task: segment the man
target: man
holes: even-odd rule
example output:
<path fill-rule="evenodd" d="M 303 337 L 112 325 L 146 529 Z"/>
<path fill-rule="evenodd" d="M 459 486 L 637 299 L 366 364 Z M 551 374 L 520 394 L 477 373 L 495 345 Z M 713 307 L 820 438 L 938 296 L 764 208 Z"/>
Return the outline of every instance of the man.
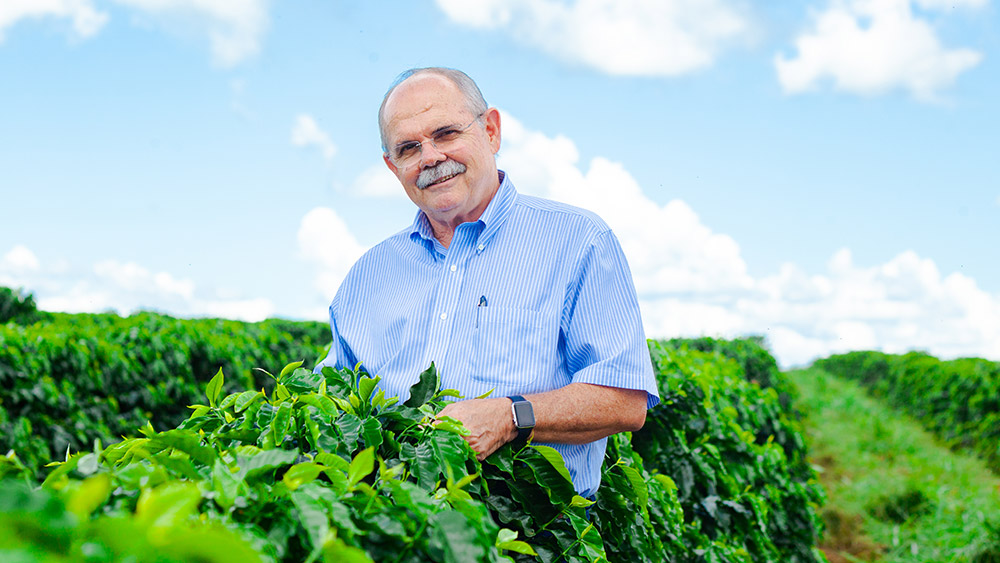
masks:
<path fill-rule="evenodd" d="M 631 277 L 620 246 L 608 227 L 594 214 L 567 205 L 518 194 L 507 175 L 497 169 L 495 158 L 501 143 L 499 111 L 488 107 L 474 81 L 453 69 L 431 68 L 406 71 L 386 94 L 378 115 L 385 162 L 419 210 L 414 224 L 372 248 L 353 266 L 330 306 L 333 347 L 321 365 L 352 367 L 360 361 L 366 371 L 379 375 L 386 394 L 405 400 L 410 387 L 433 360 L 438 368 L 444 387 L 457 389 L 466 397 L 488 396 L 451 403 L 439 413 L 460 420 L 471 433 L 466 439 L 481 460 L 506 443 L 533 433 L 533 442 L 550 444 L 562 453 L 577 491 L 586 497 L 598 488 L 607 435 L 642 427 L 647 409 L 659 401 Z"/>

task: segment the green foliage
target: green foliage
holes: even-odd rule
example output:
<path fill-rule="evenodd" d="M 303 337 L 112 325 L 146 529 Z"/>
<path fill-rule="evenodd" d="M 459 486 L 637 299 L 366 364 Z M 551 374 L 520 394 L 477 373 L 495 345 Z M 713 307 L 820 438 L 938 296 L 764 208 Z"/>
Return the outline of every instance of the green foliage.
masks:
<path fill-rule="evenodd" d="M 442 389 L 434 367 L 421 374 L 404 404 L 383 394 L 374 375 L 326 368 L 318 375 L 294 361 L 275 375 L 249 366 L 274 365 L 280 358 L 314 359 L 329 330 L 320 323 L 273 321 L 254 324 L 215 320 L 182 321 L 144 312 L 124 320 L 114 315 L 53 315 L 53 321 L 25 328 L 9 325 L 0 332 L 0 447 L 13 446 L 16 453 L 0 459 L 0 475 L 30 484 L 46 459 L 67 459 L 49 472 L 41 489 L 11 488 L 21 499 L 8 506 L 34 506 L 32 513 L 4 512 L 8 521 L 48 522 L 58 530 L 58 540 L 31 543 L 31 535 L 0 538 L 0 554 L 46 549 L 43 559 L 167 561 L 180 560 L 221 561 L 249 549 L 265 561 L 497 561 L 677 561 L 681 562 L 824 561 L 814 547 L 819 526 L 815 510 L 823 495 L 813 481 L 795 415 L 779 398 L 783 382 L 772 357 L 757 342 L 700 340 L 698 345 L 650 343 L 664 404 L 650 411 L 644 431 L 610 437 L 596 503 L 576 495 L 559 453 L 542 446 L 504 447 L 480 464 L 461 436 L 466 430 L 455 420 L 432 420 L 453 391 Z M 230 549 L 198 551 L 207 538 Z M 238 381 L 226 381 L 222 373 L 247 374 Z M 165 548 L 166 537 L 182 551 Z M 133 436 L 103 448 L 120 436 Z"/>
<path fill-rule="evenodd" d="M 882 495 L 869 504 L 867 511 L 875 518 L 882 521 L 891 522 L 902 524 L 911 518 L 918 517 L 933 510 L 933 502 L 924 491 L 918 488 L 910 488 L 902 492 Z"/>
<path fill-rule="evenodd" d="M 217 392 L 224 384 L 221 372 L 205 386 L 205 401 L 176 429 L 158 432 L 147 424 L 140 437 L 72 456 L 49 473 L 39 490 L 5 484 L 0 493 L 0 520 L 11 533 L 0 536 L 0 553 L 44 553 L 49 560 L 222 561 L 502 561 L 505 553 L 548 561 L 606 561 L 600 534 L 586 519 L 584 501 L 575 495 L 561 458 L 549 448 L 529 446 L 515 452 L 508 446 L 483 466 L 457 431 L 432 424 L 442 405 L 434 367 L 423 374 L 414 389 L 435 381 L 434 393 L 403 405 L 372 391 L 379 379 L 362 373 L 326 368 L 319 374 L 291 365 L 277 376 L 272 394 L 237 392 L 223 397 Z"/>
<path fill-rule="evenodd" d="M 990 472 L 982 460 L 947 448 L 916 421 L 869 395 L 859 383 L 814 368 L 792 371 L 788 375 L 802 393 L 799 408 L 804 413 L 811 458 L 821 469 L 819 476 L 829 496 L 822 513 L 828 526 L 823 546 L 832 561 L 877 560 L 896 563 L 970 563 L 978 553 L 988 554 L 999 543 L 988 538 L 1000 539 L 987 523 L 1000 515 L 1000 477 Z M 871 510 L 893 497 L 905 497 L 907 491 L 920 491 L 928 498 L 926 511 L 901 523 L 876 518 Z"/>
<path fill-rule="evenodd" d="M 747 379 L 739 364 L 716 353 L 699 352 L 683 346 L 676 348 L 653 342 L 650 346 L 663 407 L 649 411 L 645 427 L 633 436 L 632 444 L 650 470 L 670 476 L 676 485 L 686 522 L 680 541 L 717 560 L 734 561 L 812 562 L 824 560 L 814 547 L 822 529 L 815 507 L 825 499 L 806 460 L 806 451 L 799 423 L 782 407 L 774 388 L 764 389 Z"/>
<path fill-rule="evenodd" d="M 744 376 L 748 381 L 756 383 L 763 388 L 774 388 L 777 392 L 783 408 L 789 410 L 796 397 L 795 388 L 779 370 L 775 358 L 767 351 L 762 335 L 730 340 L 724 340 L 708 337 L 672 339 L 666 342 L 670 347 L 679 348 L 683 347 L 710 353 L 716 352 L 737 362 L 742 368 Z"/>
<path fill-rule="evenodd" d="M 988 536 L 982 541 L 974 547 L 975 552 L 971 559 L 971 563 L 1000 563 L 1000 523 L 996 522 L 988 522 L 986 525 Z"/>
<path fill-rule="evenodd" d="M 852 352 L 817 361 L 816 366 L 828 372 L 857 381 L 863 385 L 875 396 L 885 400 L 892 406 L 915 417 L 929 430 L 951 447 L 970 450 L 984 459 L 993 471 L 1000 472 L 1000 363 L 979 359 L 962 359 L 943 361 L 923 353 L 913 352 L 903 355 L 891 355 L 878 352 Z"/>
<path fill-rule="evenodd" d="M 221 368 L 228 373 L 247 373 L 240 386 L 257 389 L 274 385 L 262 374 L 253 375 L 252 366 L 279 364 L 290 357 L 313 361 L 330 332 L 322 323 L 300 323 L 301 327 L 288 334 L 289 321 L 269 321 L 250 323 L 212 319 L 180 320 L 154 313 L 140 313 L 124 319 L 112 314 L 86 315 L 51 314 L 51 320 L 25 327 L 12 324 L 0 326 L 0 454 L 14 448 L 23 462 L 35 474 L 46 461 L 65 457 L 67 451 L 88 450 L 96 438 L 106 442 L 130 433 L 153 418 L 164 427 L 177 426 L 189 413 L 185 406 L 200 396 L 207 375 L 216 373 Z M 323 334 L 322 340 L 312 340 L 309 335 Z"/>
<path fill-rule="evenodd" d="M 38 311 L 32 294 L 26 293 L 19 289 L 15 290 L 5 287 L 0 287 L 0 325 L 10 322 L 23 325 L 28 325 L 44 318 L 45 314 Z"/>

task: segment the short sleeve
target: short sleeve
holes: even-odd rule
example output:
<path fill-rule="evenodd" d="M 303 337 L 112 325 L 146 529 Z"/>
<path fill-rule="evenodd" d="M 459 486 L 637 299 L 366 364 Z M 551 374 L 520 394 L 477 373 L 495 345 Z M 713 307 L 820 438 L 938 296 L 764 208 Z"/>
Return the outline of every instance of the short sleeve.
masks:
<path fill-rule="evenodd" d="M 647 391 L 647 409 L 660 403 L 632 277 L 624 254 L 617 239 L 609 229 L 596 234 L 589 245 L 582 251 L 568 290 L 562 318 L 562 327 L 567 365 L 573 381 L 619 388 L 642 390 Z"/>

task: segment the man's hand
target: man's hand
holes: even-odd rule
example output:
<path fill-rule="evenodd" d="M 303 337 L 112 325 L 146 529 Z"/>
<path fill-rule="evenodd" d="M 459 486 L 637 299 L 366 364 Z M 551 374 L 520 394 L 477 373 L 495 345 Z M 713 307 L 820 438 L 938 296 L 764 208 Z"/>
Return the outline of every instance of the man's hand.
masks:
<path fill-rule="evenodd" d="M 464 437 L 475 452 L 480 462 L 516 436 L 516 429 L 513 422 L 511 407 L 511 400 L 506 398 L 495 398 L 491 399 L 474 399 L 448 404 L 439 414 L 443 416 L 448 416 L 461 421 L 470 434 Z"/>

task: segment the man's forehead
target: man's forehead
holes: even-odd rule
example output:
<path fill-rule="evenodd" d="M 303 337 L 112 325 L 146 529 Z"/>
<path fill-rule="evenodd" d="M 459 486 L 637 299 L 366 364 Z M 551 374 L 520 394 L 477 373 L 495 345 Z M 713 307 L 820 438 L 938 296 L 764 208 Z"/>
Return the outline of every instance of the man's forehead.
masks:
<path fill-rule="evenodd" d="M 390 95 L 385 108 L 387 126 L 390 133 L 399 126 L 435 121 L 442 121 L 441 125 L 463 116 L 467 111 L 465 101 L 459 89 L 448 79 L 439 75 L 428 74 L 411 77 L 399 85 Z"/>

